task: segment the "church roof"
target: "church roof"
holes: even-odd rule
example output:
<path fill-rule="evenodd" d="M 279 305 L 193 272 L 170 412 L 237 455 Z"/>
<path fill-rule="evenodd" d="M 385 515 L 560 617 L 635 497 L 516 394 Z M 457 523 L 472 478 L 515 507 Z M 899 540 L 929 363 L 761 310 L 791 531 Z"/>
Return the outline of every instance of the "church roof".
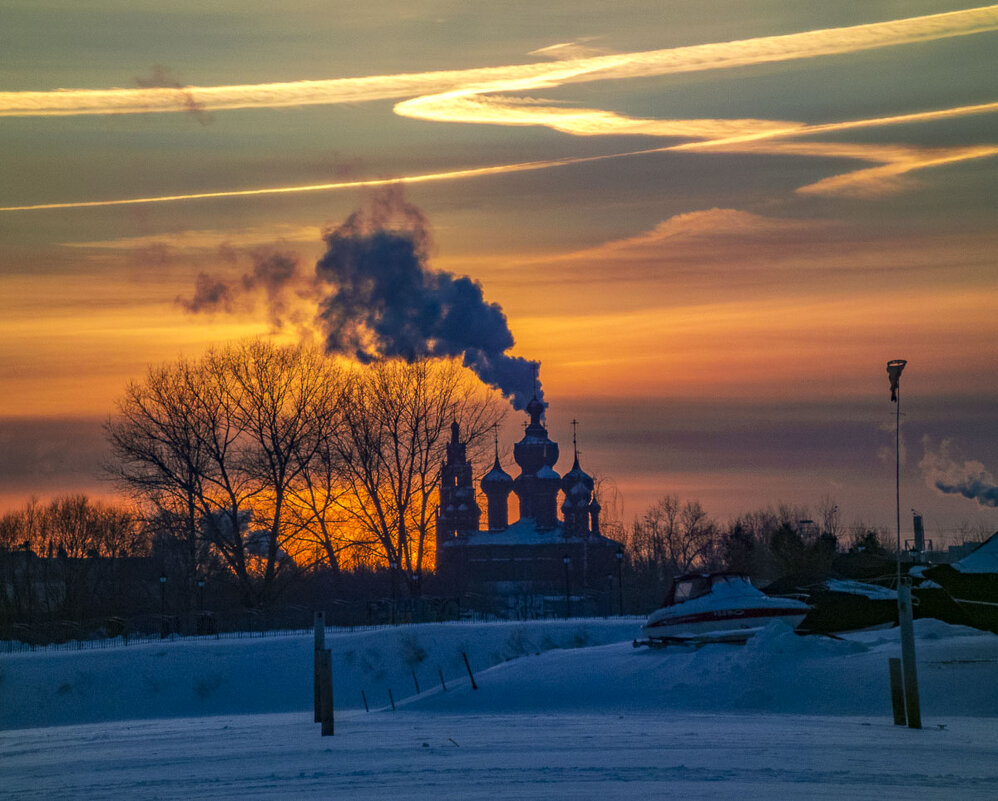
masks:
<path fill-rule="evenodd" d="M 504 530 L 496 532 L 483 531 L 473 532 L 466 536 L 450 539 L 443 543 L 441 547 L 531 546 L 546 546 L 586 541 L 592 542 L 612 542 L 608 538 L 601 536 L 589 536 L 585 537 L 565 536 L 563 523 L 558 522 L 554 529 L 538 530 L 534 519 L 522 518 Z"/>

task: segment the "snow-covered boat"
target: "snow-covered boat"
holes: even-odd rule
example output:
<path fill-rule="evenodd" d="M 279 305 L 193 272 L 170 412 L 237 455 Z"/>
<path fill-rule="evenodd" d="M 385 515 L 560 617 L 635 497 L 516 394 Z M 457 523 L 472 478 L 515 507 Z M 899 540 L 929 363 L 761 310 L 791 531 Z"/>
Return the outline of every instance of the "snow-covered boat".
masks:
<path fill-rule="evenodd" d="M 720 642 L 744 642 L 774 620 L 781 620 L 794 629 L 810 611 L 808 605 L 796 599 L 767 596 L 753 586 L 747 576 L 735 572 L 686 574 L 676 578 L 662 607 L 651 613 L 642 629 L 650 645 L 675 643 L 696 644 Z"/>
<path fill-rule="evenodd" d="M 897 593 L 895 589 L 861 581 L 838 578 L 828 575 L 802 575 L 785 577 L 764 588 L 763 592 L 770 596 L 779 597 L 793 596 L 805 601 L 811 608 L 806 617 L 798 627 L 798 633 L 827 634 L 877 628 L 887 628 L 897 625 L 898 616 Z"/>
<path fill-rule="evenodd" d="M 998 531 L 967 556 L 951 565 L 944 564 L 925 569 L 921 575 L 941 586 L 966 615 L 968 625 L 998 633 Z"/>

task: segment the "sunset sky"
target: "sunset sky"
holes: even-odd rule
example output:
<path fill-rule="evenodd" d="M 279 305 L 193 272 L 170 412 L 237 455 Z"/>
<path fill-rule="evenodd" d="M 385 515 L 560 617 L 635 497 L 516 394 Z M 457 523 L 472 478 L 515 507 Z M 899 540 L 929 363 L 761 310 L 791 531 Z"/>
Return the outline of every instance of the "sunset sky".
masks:
<path fill-rule="evenodd" d="M 519 356 L 540 360 L 551 434 L 568 454 L 575 417 L 585 467 L 616 482 L 629 520 L 664 493 L 697 500 L 717 519 L 777 503 L 837 502 L 844 522 L 894 526 L 894 419 L 885 364 L 904 357 L 902 518 L 919 509 L 936 541 L 957 541 L 961 524 L 998 529 L 998 7 L 922 0 L 827 3 L 782 0 L 513 2 L 288 0 L 282 3 L 119 0 L 4 0 L 0 17 L 0 509 L 66 491 L 112 492 L 96 478 L 103 448 L 101 426 L 129 380 L 142 378 L 146 367 L 216 343 L 273 330 L 263 307 L 246 304 L 233 314 L 191 315 L 178 300 L 192 297 L 198 273 L 238 279 L 265 253 L 292 253 L 309 268 L 325 249 L 320 233 L 365 204 L 378 186 L 397 181 L 433 227 L 432 267 L 474 278 L 507 315 Z M 510 419 L 507 440 L 519 436 L 519 414 Z"/>

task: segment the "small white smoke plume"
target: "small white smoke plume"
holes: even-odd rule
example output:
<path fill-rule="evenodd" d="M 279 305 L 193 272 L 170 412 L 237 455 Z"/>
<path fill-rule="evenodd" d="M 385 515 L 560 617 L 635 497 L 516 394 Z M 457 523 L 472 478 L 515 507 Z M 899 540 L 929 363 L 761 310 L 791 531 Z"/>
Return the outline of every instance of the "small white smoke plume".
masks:
<path fill-rule="evenodd" d="M 927 485 L 945 494 L 957 494 L 987 507 L 998 507 L 998 479 L 979 461 L 962 459 L 956 452 L 951 440 L 944 440 L 934 450 L 930 438 L 924 437 L 923 442 L 925 453 L 919 464 Z"/>

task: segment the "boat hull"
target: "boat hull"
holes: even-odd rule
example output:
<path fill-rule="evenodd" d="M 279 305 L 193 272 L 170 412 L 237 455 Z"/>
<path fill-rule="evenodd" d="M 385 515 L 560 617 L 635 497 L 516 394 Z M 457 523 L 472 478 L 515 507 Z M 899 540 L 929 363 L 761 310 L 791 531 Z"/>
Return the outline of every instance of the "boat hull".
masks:
<path fill-rule="evenodd" d="M 643 635 L 652 640 L 695 640 L 703 638 L 715 638 L 731 633 L 731 640 L 746 639 L 775 620 L 781 621 L 791 628 L 796 628 L 807 615 L 808 608 L 757 608 L 750 608 L 705 610 L 698 612 L 668 614 L 657 618 L 654 613 L 642 629 Z"/>

